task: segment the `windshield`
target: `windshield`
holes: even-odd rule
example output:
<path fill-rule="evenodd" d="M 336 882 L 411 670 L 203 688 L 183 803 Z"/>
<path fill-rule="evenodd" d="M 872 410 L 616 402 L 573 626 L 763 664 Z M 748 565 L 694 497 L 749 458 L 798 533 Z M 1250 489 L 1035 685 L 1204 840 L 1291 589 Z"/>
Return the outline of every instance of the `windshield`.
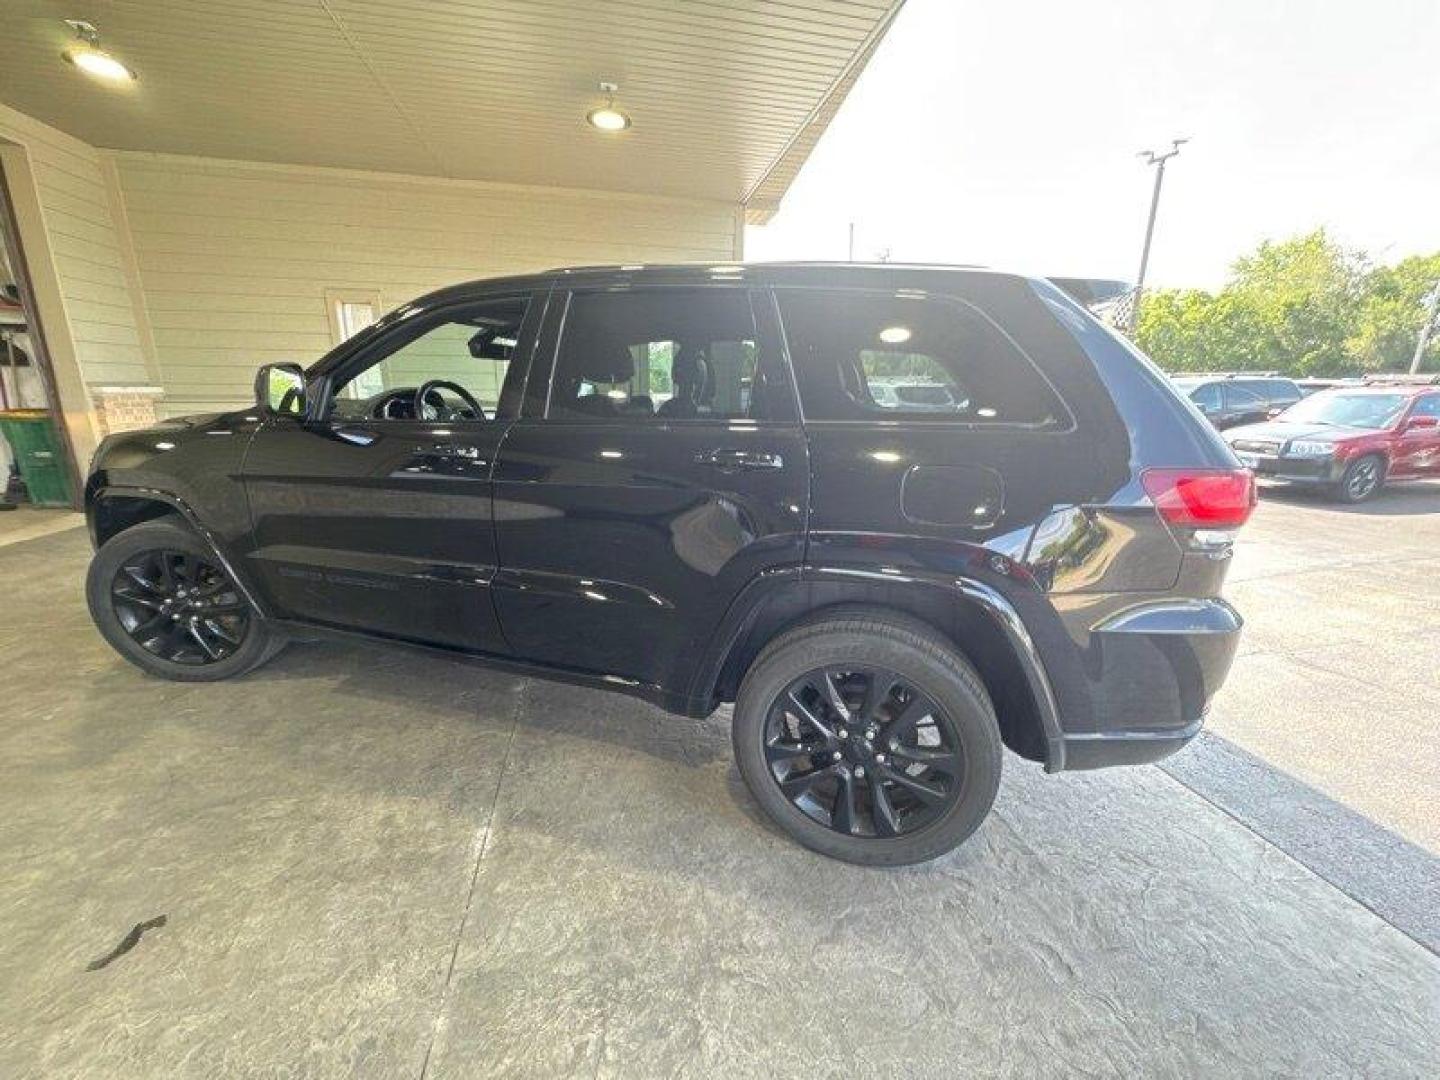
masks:
<path fill-rule="evenodd" d="M 1369 394 L 1334 392 L 1322 392 L 1304 399 L 1284 412 L 1279 418 L 1287 422 L 1313 423 L 1374 429 L 1381 429 L 1391 426 L 1404 408 L 1407 398 L 1404 394 Z"/>

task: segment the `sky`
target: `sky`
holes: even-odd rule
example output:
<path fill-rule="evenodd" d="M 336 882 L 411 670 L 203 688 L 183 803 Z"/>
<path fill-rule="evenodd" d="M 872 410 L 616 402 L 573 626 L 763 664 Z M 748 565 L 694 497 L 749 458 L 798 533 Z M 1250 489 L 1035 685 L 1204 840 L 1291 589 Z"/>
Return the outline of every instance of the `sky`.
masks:
<path fill-rule="evenodd" d="M 1265 239 L 1281 239 L 1320 227 L 1383 263 L 1440 249 L 1440 0 L 1112 0 L 1108 2 L 909 0 L 768 226 L 747 229 L 746 259 L 844 259 L 853 220 L 856 259 L 871 260 L 887 249 L 894 261 L 972 263 L 1043 274 L 1135 279 L 1154 174 L 1136 152 L 1191 139 L 1167 166 L 1148 278 L 1151 286 L 1219 288 L 1234 260 Z"/>

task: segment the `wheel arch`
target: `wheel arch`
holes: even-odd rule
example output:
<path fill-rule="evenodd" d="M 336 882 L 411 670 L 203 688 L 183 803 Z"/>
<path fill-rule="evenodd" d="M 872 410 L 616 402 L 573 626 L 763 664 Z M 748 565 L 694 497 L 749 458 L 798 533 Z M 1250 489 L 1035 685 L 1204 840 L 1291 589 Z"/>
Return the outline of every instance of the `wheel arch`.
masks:
<path fill-rule="evenodd" d="M 105 490 L 92 495 L 87 494 L 86 511 L 93 545 L 98 549 L 119 533 L 144 523 L 166 517 L 184 520 L 184 516 L 175 504 L 149 494 L 132 494 Z"/>
<path fill-rule="evenodd" d="M 93 485 L 86 488 L 85 507 L 92 545 L 98 550 L 104 543 L 128 529 L 151 521 L 172 518 L 183 523 L 205 543 L 238 586 L 253 609 L 262 619 L 268 614 L 258 600 L 258 595 L 252 584 L 226 552 L 211 531 L 205 527 L 191 507 L 181 497 L 159 489 Z"/>
<path fill-rule="evenodd" d="M 941 636 L 975 667 L 994 703 L 1005 745 L 1024 758 L 1044 762 L 1050 772 L 1064 767 L 1064 748 L 1055 700 L 1045 670 L 1017 612 L 1001 593 L 981 582 L 967 579 L 938 581 L 915 577 L 900 581 L 849 569 L 799 568 L 757 579 L 742 593 L 698 666 L 690 695 L 697 713 L 706 714 L 722 701 L 733 701 L 746 670 L 767 643 L 793 627 L 842 611 L 865 611 L 882 618 L 889 615 L 920 622 Z"/>

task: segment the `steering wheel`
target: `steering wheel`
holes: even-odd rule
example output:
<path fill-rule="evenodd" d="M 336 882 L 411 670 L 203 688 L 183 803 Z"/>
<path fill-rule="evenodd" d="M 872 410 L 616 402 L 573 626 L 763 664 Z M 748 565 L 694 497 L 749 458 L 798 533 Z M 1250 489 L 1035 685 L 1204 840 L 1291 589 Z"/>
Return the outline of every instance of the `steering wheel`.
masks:
<path fill-rule="evenodd" d="M 413 412 L 416 419 L 425 420 L 474 419 L 485 420 L 486 416 L 483 408 L 465 388 L 452 381 L 439 379 L 433 379 L 424 383 L 417 388 L 414 395 Z M 443 398 L 437 392 L 434 399 L 440 403 L 435 405 L 430 398 L 431 394 L 442 389 L 455 393 L 472 415 L 466 416 L 463 410 L 447 410 Z M 434 410 L 435 416 L 428 415 L 427 409 Z"/>

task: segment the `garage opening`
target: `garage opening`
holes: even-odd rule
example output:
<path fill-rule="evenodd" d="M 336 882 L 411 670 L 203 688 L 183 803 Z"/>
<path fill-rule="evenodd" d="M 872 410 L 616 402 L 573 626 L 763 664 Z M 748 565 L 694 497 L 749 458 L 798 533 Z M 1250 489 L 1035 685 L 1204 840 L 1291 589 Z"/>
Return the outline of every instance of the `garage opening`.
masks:
<path fill-rule="evenodd" d="M 30 531 L 45 518 L 66 513 L 76 505 L 78 486 L 73 454 L 57 404 L 59 399 L 30 282 L 4 164 L 0 162 L 0 511 L 10 511 L 0 523 L 0 535 Z"/>

